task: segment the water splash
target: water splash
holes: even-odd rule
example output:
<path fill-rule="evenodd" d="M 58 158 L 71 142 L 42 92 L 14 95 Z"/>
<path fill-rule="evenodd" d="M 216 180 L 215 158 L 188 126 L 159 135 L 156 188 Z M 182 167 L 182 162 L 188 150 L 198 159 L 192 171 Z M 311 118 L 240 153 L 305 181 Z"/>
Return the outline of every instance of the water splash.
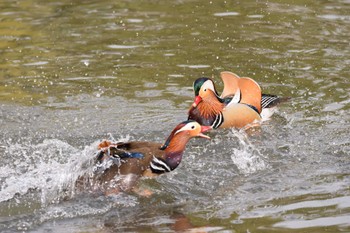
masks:
<path fill-rule="evenodd" d="M 26 194 L 32 190 L 39 190 L 40 194 L 41 204 L 45 205 L 59 198 L 63 194 L 72 196 L 74 193 L 73 189 L 74 183 L 78 176 L 85 172 L 83 168 L 84 163 L 89 163 L 93 157 L 97 143 L 86 147 L 82 150 L 74 147 L 65 142 L 55 139 L 45 139 L 43 142 L 35 145 L 29 144 L 10 144 L 5 150 L 5 162 L 7 157 L 7 163 L 0 168 L 0 177 L 2 177 L 0 185 L 0 203 L 6 201 L 10 200 L 14 197 L 19 195 L 21 196 Z"/>
<path fill-rule="evenodd" d="M 56 139 L 46 139 L 36 145 L 30 142 L 14 143 L 10 138 L 4 147 L 4 152 L 3 165 L 0 166 L 0 203 L 13 199 L 14 197 L 26 195 L 34 190 L 39 193 L 41 205 L 45 206 L 48 204 L 58 202 L 62 199 L 71 198 L 76 194 L 76 182 L 80 176 L 92 174 L 94 168 L 93 163 L 97 147 L 99 140 L 93 143 L 84 147 L 83 149 L 74 147 L 66 142 Z M 128 135 L 122 136 L 117 139 L 110 133 L 107 140 L 116 141 L 128 141 L 132 138 Z"/>
<path fill-rule="evenodd" d="M 137 205 L 138 202 L 137 197 L 123 193 L 117 195 L 105 196 L 90 190 L 80 189 L 77 186 L 77 180 L 81 177 L 93 174 L 95 153 L 99 140 L 82 148 L 77 148 L 66 142 L 56 139 L 46 139 L 39 143 L 28 142 L 14 143 L 9 139 L 1 149 L 4 149 L 3 165 L 0 166 L 0 206 L 2 211 L 23 216 L 12 222 L 12 218 L 3 218 L 0 223 L 8 229 L 27 230 L 48 221 L 55 219 L 66 219 L 106 213 L 117 206 L 121 206 L 128 207 Z M 118 141 L 123 140 L 129 140 L 130 136 L 120 137 Z M 107 139 L 116 141 L 111 134 Z"/>
<path fill-rule="evenodd" d="M 240 132 L 233 130 L 232 129 L 230 137 L 234 137 L 238 140 L 239 144 L 237 148 L 232 148 L 232 151 L 231 158 L 234 164 L 236 165 L 240 172 L 247 175 L 248 174 L 254 173 L 260 170 L 266 169 L 267 165 L 265 162 L 261 153 L 249 140 L 248 136 L 245 132 L 241 131 Z"/>

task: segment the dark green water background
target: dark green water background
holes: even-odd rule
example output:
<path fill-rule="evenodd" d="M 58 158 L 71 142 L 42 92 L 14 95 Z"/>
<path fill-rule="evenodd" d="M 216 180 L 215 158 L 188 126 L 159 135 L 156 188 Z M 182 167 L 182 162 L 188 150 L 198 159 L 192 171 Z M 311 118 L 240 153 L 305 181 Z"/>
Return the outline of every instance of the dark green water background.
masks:
<path fill-rule="evenodd" d="M 335 232 L 350 231 L 350 119 L 349 115 L 350 103 L 350 0 L 237 1 L 44 1 L 0 1 L 0 231 L 63 232 Z M 122 194 L 113 199 L 72 194 L 70 200 L 62 200 L 62 194 L 87 159 L 93 155 L 97 142 L 103 138 L 150 140 L 162 142 L 177 123 L 185 119 L 187 111 L 193 99 L 192 82 L 199 76 L 214 76 L 218 88 L 223 88 L 218 74 L 225 70 L 253 78 L 261 85 L 263 92 L 292 97 L 292 101 L 280 107 L 279 112 L 253 136 L 234 130 L 223 130 L 210 133 L 212 141 L 194 140 L 188 145 L 184 160 L 176 171 L 155 180 L 145 180 L 142 184 L 155 193 L 152 197 L 146 198 L 131 194 Z"/>

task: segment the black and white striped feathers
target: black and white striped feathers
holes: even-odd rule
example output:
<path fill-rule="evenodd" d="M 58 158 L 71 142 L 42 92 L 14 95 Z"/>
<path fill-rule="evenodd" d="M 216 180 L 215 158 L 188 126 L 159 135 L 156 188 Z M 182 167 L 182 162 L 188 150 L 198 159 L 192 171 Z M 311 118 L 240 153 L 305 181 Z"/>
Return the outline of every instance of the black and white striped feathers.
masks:
<path fill-rule="evenodd" d="M 266 108 L 270 108 L 275 106 L 280 103 L 281 99 L 281 98 L 275 95 L 266 94 L 262 94 L 261 104 L 261 108 L 263 109 Z"/>
<path fill-rule="evenodd" d="M 171 168 L 166 162 L 166 161 L 160 158 L 153 156 L 153 158 L 151 162 L 150 163 L 150 168 L 153 173 L 160 174 L 167 172 L 169 172 L 175 169 L 176 168 Z"/>
<path fill-rule="evenodd" d="M 217 114 L 211 126 L 213 129 L 217 129 L 222 124 L 224 120 L 223 113 L 221 112 L 218 114 Z"/>

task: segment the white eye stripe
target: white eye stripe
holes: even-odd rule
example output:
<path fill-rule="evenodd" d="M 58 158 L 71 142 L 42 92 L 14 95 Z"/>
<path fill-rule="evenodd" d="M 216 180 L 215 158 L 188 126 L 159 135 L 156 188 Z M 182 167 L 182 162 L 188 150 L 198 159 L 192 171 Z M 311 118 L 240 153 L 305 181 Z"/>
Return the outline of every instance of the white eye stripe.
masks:
<path fill-rule="evenodd" d="M 194 122 L 190 123 L 189 123 L 180 129 L 175 132 L 174 135 L 182 131 L 188 130 L 192 130 L 196 128 L 196 126 Z"/>
<path fill-rule="evenodd" d="M 214 92 L 215 92 L 214 87 L 214 85 L 212 81 L 210 80 L 208 80 L 204 82 L 201 88 L 202 89 L 204 90 L 209 89 L 213 91 Z"/>

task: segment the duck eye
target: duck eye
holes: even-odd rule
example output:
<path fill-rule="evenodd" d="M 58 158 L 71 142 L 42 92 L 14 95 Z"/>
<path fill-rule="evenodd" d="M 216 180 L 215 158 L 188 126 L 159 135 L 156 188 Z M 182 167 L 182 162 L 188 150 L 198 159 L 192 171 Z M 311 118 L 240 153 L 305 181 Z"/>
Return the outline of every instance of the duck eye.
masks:
<path fill-rule="evenodd" d="M 208 89 L 204 89 L 205 93 L 207 90 Z"/>
<path fill-rule="evenodd" d="M 191 128 L 192 129 L 196 128 L 195 127 L 194 124 Z"/>

